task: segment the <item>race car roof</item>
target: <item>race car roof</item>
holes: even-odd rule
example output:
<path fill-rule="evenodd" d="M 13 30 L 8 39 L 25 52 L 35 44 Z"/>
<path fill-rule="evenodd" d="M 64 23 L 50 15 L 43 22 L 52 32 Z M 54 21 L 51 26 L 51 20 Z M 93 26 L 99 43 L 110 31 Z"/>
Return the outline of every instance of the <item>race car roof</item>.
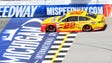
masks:
<path fill-rule="evenodd" d="M 67 13 L 66 16 L 84 16 L 88 13 L 86 11 L 82 11 L 78 10 L 79 11 L 72 11 Z"/>

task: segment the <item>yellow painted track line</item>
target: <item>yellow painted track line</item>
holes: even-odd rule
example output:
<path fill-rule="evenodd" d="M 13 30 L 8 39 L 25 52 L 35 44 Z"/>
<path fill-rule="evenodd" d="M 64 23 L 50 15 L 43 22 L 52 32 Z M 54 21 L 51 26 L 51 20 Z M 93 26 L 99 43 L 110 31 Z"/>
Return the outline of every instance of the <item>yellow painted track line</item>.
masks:
<path fill-rule="evenodd" d="M 62 47 L 68 37 L 68 36 L 70 33 L 69 31 L 68 33 L 65 37 L 57 51 L 52 59 L 51 63 L 54 63 L 54 61 L 56 58 Z"/>

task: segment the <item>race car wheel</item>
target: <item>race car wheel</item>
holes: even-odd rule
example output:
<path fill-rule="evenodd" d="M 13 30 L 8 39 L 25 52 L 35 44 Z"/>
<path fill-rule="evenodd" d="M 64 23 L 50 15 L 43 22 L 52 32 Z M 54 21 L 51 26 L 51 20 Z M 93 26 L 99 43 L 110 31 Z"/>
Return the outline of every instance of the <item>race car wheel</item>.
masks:
<path fill-rule="evenodd" d="M 92 31 L 92 27 L 89 25 L 84 25 L 82 31 L 87 32 Z"/>
<path fill-rule="evenodd" d="M 56 27 L 52 25 L 50 25 L 46 28 L 46 32 L 56 32 Z"/>

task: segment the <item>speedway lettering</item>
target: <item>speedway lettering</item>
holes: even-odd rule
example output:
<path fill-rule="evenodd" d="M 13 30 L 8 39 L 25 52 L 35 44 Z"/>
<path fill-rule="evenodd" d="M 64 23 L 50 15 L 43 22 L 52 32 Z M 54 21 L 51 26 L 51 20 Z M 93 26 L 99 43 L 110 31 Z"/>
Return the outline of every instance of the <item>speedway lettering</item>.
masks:
<path fill-rule="evenodd" d="M 32 55 L 35 51 L 35 50 L 38 46 L 40 42 L 44 36 L 44 34 L 42 33 L 38 33 L 40 32 L 40 28 L 36 27 L 33 27 L 23 26 L 19 31 L 14 38 L 14 39 L 11 44 L 3 55 L 3 57 L 8 58 L 5 60 L 1 60 L 0 62 L 2 62 L 9 63 L 7 62 L 14 63 L 24 63 L 30 59 Z"/>
<path fill-rule="evenodd" d="M 83 10 L 93 13 L 98 14 L 96 13 L 100 14 L 103 14 L 103 7 L 95 7 L 97 6 L 93 7 L 92 6 L 88 7 L 49 7 L 51 6 L 47 7 L 47 15 L 64 15 L 68 12 L 75 10 Z"/>
<path fill-rule="evenodd" d="M 82 5 L 84 4 L 76 5 L 78 4 L 74 4 L 72 5 L 9 5 L 9 6 L 7 5 L 3 5 L 3 7 L 1 4 L 0 9 L 0 17 L 16 17 L 14 18 L 23 17 L 44 17 L 49 16 L 60 15 L 64 15 L 68 12 L 75 10 L 83 10 L 93 13 L 98 14 L 96 13 L 101 14 L 103 14 L 103 8 L 104 8 L 102 4 L 99 5 L 95 4 L 90 4 L 92 5 L 88 4 L 86 4 Z"/>
<path fill-rule="evenodd" d="M 35 12 L 38 7 L 39 6 L 31 5 L 33 6 L 24 5 L 26 6 L 19 5 L 21 6 L 16 5 L 18 6 L 0 6 L 0 17 L 33 17 Z"/>

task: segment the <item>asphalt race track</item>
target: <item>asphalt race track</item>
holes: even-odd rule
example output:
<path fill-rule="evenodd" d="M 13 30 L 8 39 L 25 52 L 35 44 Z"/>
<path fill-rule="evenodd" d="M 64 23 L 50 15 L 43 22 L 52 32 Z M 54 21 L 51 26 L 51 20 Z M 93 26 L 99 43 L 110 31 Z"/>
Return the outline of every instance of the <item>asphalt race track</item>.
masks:
<path fill-rule="evenodd" d="M 86 32 L 78 33 L 78 34 L 69 50 L 66 56 L 65 57 L 65 58 L 62 63 L 112 63 L 112 38 L 111 40 L 112 34 L 112 29 L 111 31 L 112 27 L 112 23 L 111 25 L 112 21 L 111 22 L 112 18 L 107 18 L 107 23 L 106 21 L 107 25 L 107 29 L 106 27 L 105 31 L 88 32 Z M 6 25 L 9 20 L 9 18 L 1 18 L 0 21 L 0 31 L 3 30 L 4 26 Z"/>
<path fill-rule="evenodd" d="M 106 27 L 105 31 L 89 32 L 78 33 L 78 34 L 70 49 L 65 58 L 63 61 L 63 63 L 112 63 L 112 18 L 107 18 L 107 29 Z"/>
<path fill-rule="evenodd" d="M 1 32 L 10 19 L 11 18 L 0 18 L 0 32 Z"/>

